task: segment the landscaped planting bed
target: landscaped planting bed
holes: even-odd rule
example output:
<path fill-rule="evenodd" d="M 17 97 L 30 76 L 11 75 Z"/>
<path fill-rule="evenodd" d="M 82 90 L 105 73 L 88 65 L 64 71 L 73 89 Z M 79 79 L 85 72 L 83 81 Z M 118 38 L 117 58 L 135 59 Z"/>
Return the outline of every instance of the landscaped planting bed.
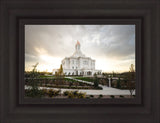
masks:
<path fill-rule="evenodd" d="M 121 99 L 126 98 L 133 98 L 129 95 L 101 95 L 103 94 L 97 95 L 86 95 L 86 93 L 84 93 L 76 91 L 64 91 L 62 94 L 61 91 L 62 90 L 48 89 L 49 90 L 45 89 L 40 90 L 36 89 L 25 89 L 25 97 L 27 98 L 31 97 L 30 98 L 36 97 L 41 98 L 79 98 L 94 99 L 95 99 L 112 98 L 110 99 L 119 98 Z M 134 95 L 133 96 L 134 98 Z"/>
<path fill-rule="evenodd" d="M 49 78 L 40 78 L 34 79 L 26 78 L 25 81 L 25 85 L 32 86 L 34 84 L 39 87 L 46 87 L 59 88 L 74 89 L 103 89 L 100 87 L 94 87 L 93 85 L 81 82 L 67 78 L 61 79 L 51 78 L 53 79 Z"/>

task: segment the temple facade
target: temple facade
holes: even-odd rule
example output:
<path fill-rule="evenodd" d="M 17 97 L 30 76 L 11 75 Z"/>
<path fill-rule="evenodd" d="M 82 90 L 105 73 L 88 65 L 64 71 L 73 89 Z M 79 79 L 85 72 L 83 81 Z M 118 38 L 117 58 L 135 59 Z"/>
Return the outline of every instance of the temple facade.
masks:
<path fill-rule="evenodd" d="M 96 73 L 97 74 L 101 74 L 101 70 L 96 70 L 95 67 L 95 62 L 97 62 L 89 57 L 87 57 L 82 53 L 80 47 L 81 49 L 81 46 L 78 40 L 75 46 L 75 51 L 72 56 L 68 57 L 65 57 L 62 61 L 63 73 L 66 75 L 77 75 L 88 76 L 92 76 Z M 53 70 L 53 74 L 56 74 L 54 73 L 58 70 Z"/>

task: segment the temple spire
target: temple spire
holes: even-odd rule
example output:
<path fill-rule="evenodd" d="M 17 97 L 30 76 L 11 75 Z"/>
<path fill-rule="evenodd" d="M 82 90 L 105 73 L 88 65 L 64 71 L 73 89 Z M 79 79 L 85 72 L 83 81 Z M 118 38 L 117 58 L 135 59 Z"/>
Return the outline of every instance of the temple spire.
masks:
<path fill-rule="evenodd" d="M 80 49 L 80 43 L 77 39 L 77 42 L 75 46 L 75 48 L 78 52 Z"/>
<path fill-rule="evenodd" d="M 71 56 L 74 57 L 85 57 L 85 55 L 81 52 L 80 47 L 80 43 L 77 39 L 77 42 L 75 46 L 75 51 L 73 55 Z"/>
<path fill-rule="evenodd" d="M 77 45 L 80 45 L 80 43 L 77 39 Z"/>

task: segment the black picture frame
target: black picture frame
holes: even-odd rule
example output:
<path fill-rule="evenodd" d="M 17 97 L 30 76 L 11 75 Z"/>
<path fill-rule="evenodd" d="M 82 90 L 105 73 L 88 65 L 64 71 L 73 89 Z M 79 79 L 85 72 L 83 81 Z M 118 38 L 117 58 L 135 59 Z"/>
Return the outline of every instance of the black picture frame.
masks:
<path fill-rule="evenodd" d="M 159 37 L 160 29 L 159 31 L 160 23 L 160 4 L 159 0 L 152 1 L 148 0 L 139 1 L 139 0 L 132 1 L 132 0 L 124 1 L 126 0 L 106 1 L 102 0 L 98 1 L 94 0 L 78 1 L 71 0 L 67 1 L 59 0 L 61 1 L 41 0 L 37 2 L 30 0 L 1 0 L 0 9 L 0 40 L 1 58 L 0 63 L 1 67 L 0 96 L 0 122 L 5 123 L 9 122 L 14 123 L 36 122 L 40 123 L 61 122 L 59 123 L 67 122 L 71 123 L 94 122 L 100 123 L 101 122 L 117 123 L 121 122 L 126 123 L 160 123 L 159 114 L 160 109 L 159 92 L 160 87 L 159 80 L 159 51 L 160 47 L 159 43 L 160 35 Z M 136 66 L 138 70 L 139 81 L 136 81 L 138 85 L 138 95 L 135 99 L 130 101 L 129 99 L 121 100 L 113 99 L 105 103 L 99 100 L 94 103 L 90 102 L 79 100 L 78 101 L 72 100 L 68 104 L 68 100 L 62 100 L 65 102 L 60 101 L 42 100 L 41 99 L 23 100 L 23 91 L 21 81 L 24 77 L 23 66 L 24 62 L 22 58 L 24 55 L 24 35 L 24 31 L 21 27 L 27 20 L 31 20 L 30 23 L 40 23 L 48 21 L 48 23 L 58 22 L 70 24 L 71 23 L 84 23 L 88 20 L 89 23 L 95 21 L 95 23 L 102 23 L 102 21 L 107 21 L 114 24 L 114 21 L 121 23 L 128 23 L 130 20 L 138 23 L 139 25 L 136 31 L 136 40 L 140 41 L 135 46 L 140 48 L 135 50 L 141 55 L 137 55 L 140 60 Z"/>
<path fill-rule="evenodd" d="M 19 54 L 20 52 L 19 61 L 19 83 L 16 85 L 19 86 L 19 104 L 140 104 L 142 103 L 141 96 L 141 66 L 140 66 L 142 61 L 141 60 L 141 50 L 140 48 L 142 43 L 141 39 L 141 35 L 140 37 L 142 30 L 141 31 L 142 23 L 142 18 L 130 19 L 46 19 L 34 19 L 22 18 L 18 18 L 19 30 Z M 24 88 L 25 84 L 24 79 L 24 58 L 25 50 L 24 52 L 25 47 L 24 42 L 25 37 L 24 33 L 25 29 L 25 25 L 71 25 L 69 24 L 74 25 L 78 25 L 76 24 L 85 25 L 83 24 L 90 25 L 99 25 L 97 24 L 106 25 L 135 25 L 136 41 L 135 40 L 136 50 L 138 52 L 135 52 L 136 56 L 136 60 L 135 63 L 137 64 L 136 67 L 136 90 L 135 88 L 136 97 L 134 98 L 128 98 L 110 99 L 68 99 L 70 98 L 64 99 L 50 99 L 42 98 L 44 99 L 38 98 L 24 98 Z"/>

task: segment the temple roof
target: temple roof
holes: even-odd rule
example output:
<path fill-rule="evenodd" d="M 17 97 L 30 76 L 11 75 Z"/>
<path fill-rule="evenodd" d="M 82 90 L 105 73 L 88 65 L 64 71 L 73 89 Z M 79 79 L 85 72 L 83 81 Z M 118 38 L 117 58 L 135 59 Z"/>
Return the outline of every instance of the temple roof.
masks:
<path fill-rule="evenodd" d="M 77 52 L 76 50 L 72 56 L 73 57 L 85 57 L 85 55 L 80 51 Z"/>

